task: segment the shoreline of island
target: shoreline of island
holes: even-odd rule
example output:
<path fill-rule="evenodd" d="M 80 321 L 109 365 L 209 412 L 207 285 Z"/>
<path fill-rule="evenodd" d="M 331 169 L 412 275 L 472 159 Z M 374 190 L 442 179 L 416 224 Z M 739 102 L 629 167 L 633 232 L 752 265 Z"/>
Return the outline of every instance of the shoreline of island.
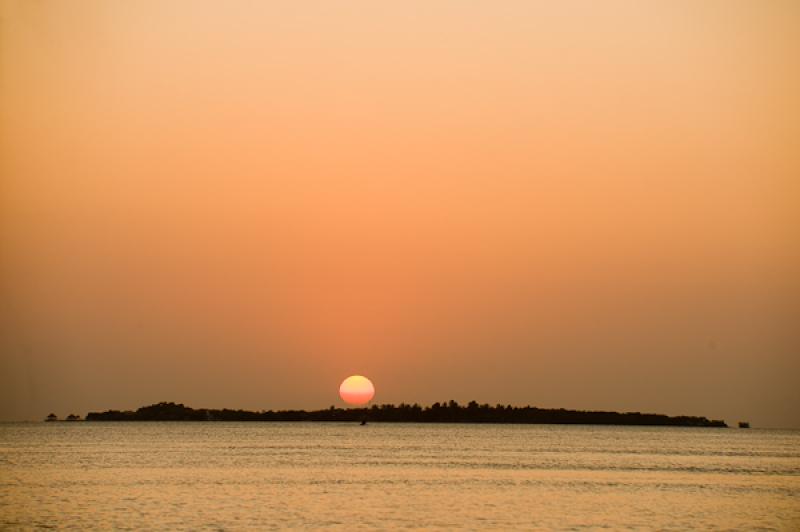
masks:
<path fill-rule="evenodd" d="M 671 416 L 660 414 L 633 412 L 589 411 L 562 409 L 546 409 L 529 406 L 519 407 L 508 405 L 498 405 L 478 404 L 475 400 L 463 406 L 452 400 L 445 403 L 435 403 L 429 406 L 402 403 L 398 405 L 388 404 L 376 405 L 366 408 L 338 408 L 333 406 L 323 410 L 270 410 L 256 411 L 221 409 L 192 408 L 179 403 L 164 402 L 142 407 L 134 411 L 109 410 L 104 412 L 88 412 L 84 421 L 100 422 L 123 421 L 183 421 L 322 422 L 333 422 L 448 423 L 507 424 L 553 424 L 643 426 L 716 427 L 723 428 L 728 427 L 724 420 L 715 420 L 700 416 Z"/>

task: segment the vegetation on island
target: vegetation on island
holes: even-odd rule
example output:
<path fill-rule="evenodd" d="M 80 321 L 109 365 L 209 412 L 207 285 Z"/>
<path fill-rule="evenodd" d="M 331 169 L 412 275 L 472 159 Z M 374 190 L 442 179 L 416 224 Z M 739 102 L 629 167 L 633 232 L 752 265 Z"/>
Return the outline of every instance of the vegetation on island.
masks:
<path fill-rule="evenodd" d="M 61 421 L 55 413 L 50 413 L 45 419 L 46 422 L 52 422 Z M 81 416 L 74 414 L 69 414 L 64 421 L 81 421 Z"/>
<path fill-rule="evenodd" d="M 305 421 L 328 422 L 355 422 L 367 420 L 371 422 L 462 423 L 562 424 L 715 427 L 728 427 L 724 421 L 694 416 L 672 416 L 634 412 L 628 413 L 555 409 L 543 409 L 530 406 L 518 407 L 507 405 L 490 406 L 472 401 L 466 405 L 461 405 L 452 400 L 446 403 L 435 403 L 427 407 L 402 403 L 396 406 L 392 404 L 374 405 L 368 408 L 337 408 L 332 405 L 329 409 L 310 411 L 301 410 L 255 411 L 223 409 L 196 409 L 170 402 L 164 402 L 139 408 L 135 411 L 110 410 L 105 412 L 91 412 L 85 417 L 86 421 Z"/>

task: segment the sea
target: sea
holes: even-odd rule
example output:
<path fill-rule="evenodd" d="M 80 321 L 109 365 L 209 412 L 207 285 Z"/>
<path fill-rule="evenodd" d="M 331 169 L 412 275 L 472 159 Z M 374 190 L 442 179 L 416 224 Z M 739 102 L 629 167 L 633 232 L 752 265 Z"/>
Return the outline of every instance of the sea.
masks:
<path fill-rule="evenodd" d="M 47 528 L 157 530 L 376 529 L 675 530 L 800 530 L 800 430 L 540 425 L 298 423 L 245 422 L 45 422 L 0 424 L 0 530 Z"/>

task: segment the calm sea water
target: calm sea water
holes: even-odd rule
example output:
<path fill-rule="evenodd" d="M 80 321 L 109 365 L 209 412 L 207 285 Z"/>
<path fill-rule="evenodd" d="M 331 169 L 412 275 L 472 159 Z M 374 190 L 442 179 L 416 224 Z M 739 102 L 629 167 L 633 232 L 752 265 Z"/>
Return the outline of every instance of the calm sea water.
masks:
<path fill-rule="evenodd" d="M 769 529 L 800 530 L 800 431 L 566 426 L 407 424 L 199 423 L 30 423 L 0 425 L 0 529 L 44 527 L 163 529 L 214 529 L 370 527 L 575 529 L 605 527 L 616 529 Z"/>

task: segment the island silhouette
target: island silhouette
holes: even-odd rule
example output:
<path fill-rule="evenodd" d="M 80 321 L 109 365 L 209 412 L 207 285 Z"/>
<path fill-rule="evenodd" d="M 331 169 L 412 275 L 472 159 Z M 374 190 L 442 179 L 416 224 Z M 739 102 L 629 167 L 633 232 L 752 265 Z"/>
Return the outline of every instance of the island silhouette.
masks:
<path fill-rule="evenodd" d="M 660 426 L 709 427 L 728 427 L 724 420 L 712 420 L 698 416 L 674 416 L 636 412 L 586 411 L 562 409 L 545 409 L 529 406 L 520 407 L 500 404 L 492 406 L 471 401 L 465 406 L 451 400 L 445 403 L 437 402 L 429 406 L 402 403 L 398 405 L 389 404 L 375 405 L 368 408 L 338 408 L 332 405 L 329 409 L 307 411 L 303 410 L 255 411 L 224 409 L 195 409 L 175 402 L 164 402 L 142 407 L 134 411 L 109 410 L 104 412 L 91 412 L 86 415 L 85 421 L 240 421 L 307 422 L 360 422 L 367 419 L 371 422 L 458 423 L 556 424 Z"/>

